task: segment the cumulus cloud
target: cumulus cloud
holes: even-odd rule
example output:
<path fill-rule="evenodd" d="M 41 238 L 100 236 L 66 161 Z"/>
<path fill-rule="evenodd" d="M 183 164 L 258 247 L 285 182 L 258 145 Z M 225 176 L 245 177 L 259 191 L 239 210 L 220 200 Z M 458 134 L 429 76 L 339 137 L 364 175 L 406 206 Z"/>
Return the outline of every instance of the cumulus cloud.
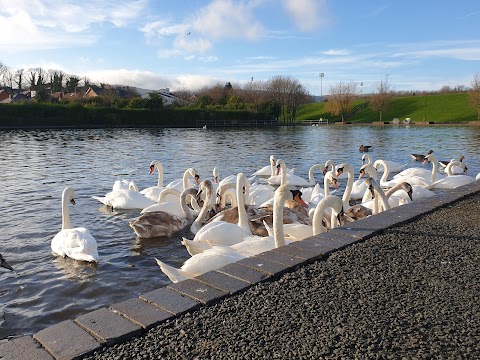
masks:
<path fill-rule="evenodd" d="M 195 32 L 213 39 L 221 39 L 242 38 L 250 40 L 255 40 L 263 36 L 265 31 L 260 22 L 255 19 L 254 12 L 257 2 L 235 2 L 231 0 L 213 0 L 210 4 L 203 8 L 198 10 L 191 19 L 192 24 L 192 28 Z"/>
<path fill-rule="evenodd" d="M 326 26 L 330 23 L 329 18 L 327 4 L 326 0 L 283 0 L 282 3 L 286 13 L 290 16 L 297 28 L 303 31 L 312 31 L 316 29 L 320 26 Z"/>
<path fill-rule="evenodd" d="M 148 3 L 147 0 L 140 0 L 134 1 L 120 0 L 116 1 L 86 0 L 80 3 L 70 0 L 0 0 L 0 50 L 13 51 L 39 49 L 47 49 L 90 44 L 97 40 L 98 36 L 93 32 L 88 32 L 95 24 L 110 23 L 119 28 L 138 17 Z"/>

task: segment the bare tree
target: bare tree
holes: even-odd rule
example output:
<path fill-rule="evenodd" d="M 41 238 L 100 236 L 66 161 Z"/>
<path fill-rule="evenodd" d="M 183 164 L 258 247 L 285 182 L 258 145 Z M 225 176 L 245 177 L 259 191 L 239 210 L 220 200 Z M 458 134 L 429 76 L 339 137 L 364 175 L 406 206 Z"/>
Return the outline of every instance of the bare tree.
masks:
<path fill-rule="evenodd" d="M 48 71 L 50 79 L 51 87 L 51 91 L 53 92 L 57 92 L 62 91 L 63 87 L 63 83 L 65 75 L 66 74 L 62 71 L 52 69 Z"/>
<path fill-rule="evenodd" d="M 22 89 L 24 78 L 25 71 L 22 67 L 22 69 L 18 69 L 15 73 L 14 78 L 16 83 L 18 87 L 18 93 L 20 93 Z"/>
<path fill-rule="evenodd" d="M 356 97 L 357 87 L 357 83 L 355 82 L 345 83 L 341 82 L 331 86 L 330 91 L 331 95 L 329 101 L 327 105 L 331 113 L 335 115 L 341 115 L 342 123 L 345 122 L 345 118 L 353 108 L 353 102 Z"/>
<path fill-rule="evenodd" d="M 471 90 L 468 92 L 470 105 L 474 107 L 477 111 L 477 121 L 480 121 L 480 75 L 478 72 L 474 77 Z"/>
<path fill-rule="evenodd" d="M 304 87 L 298 81 L 289 76 L 275 76 L 268 81 L 266 85 L 266 89 L 271 97 L 271 99 L 280 104 L 282 110 L 281 113 L 284 122 L 293 122 L 295 117 L 296 111 L 301 103 L 305 102 L 308 94 Z"/>
<path fill-rule="evenodd" d="M 3 74 L 3 81 L 4 85 L 13 89 L 15 75 L 13 71 L 7 67 L 4 71 Z"/>
<path fill-rule="evenodd" d="M 393 96 L 393 92 L 388 80 L 388 75 L 385 79 L 381 81 L 377 88 L 377 93 L 371 96 L 370 101 L 370 105 L 374 111 L 378 111 L 380 116 L 379 120 L 382 121 L 382 116 L 389 106 Z"/>

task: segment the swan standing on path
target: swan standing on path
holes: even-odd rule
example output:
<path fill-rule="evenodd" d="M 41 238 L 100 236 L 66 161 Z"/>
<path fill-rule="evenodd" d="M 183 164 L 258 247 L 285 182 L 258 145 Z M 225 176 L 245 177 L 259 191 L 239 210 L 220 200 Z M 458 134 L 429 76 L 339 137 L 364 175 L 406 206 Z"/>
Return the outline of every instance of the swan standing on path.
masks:
<path fill-rule="evenodd" d="M 217 269 L 231 263 L 247 257 L 239 252 L 227 246 L 221 246 L 217 245 L 193 256 L 184 263 L 180 269 L 172 267 L 157 259 L 155 259 L 160 268 L 169 278 L 174 283 L 184 280 L 196 277 L 206 272 Z M 293 199 L 293 193 L 287 185 L 282 185 L 275 191 L 274 212 L 274 227 L 273 231 L 274 235 L 273 242 L 275 249 L 285 245 L 285 234 L 283 228 L 283 209 L 286 199 Z M 257 238 L 251 242 L 264 241 L 262 238 Z"/>
<path fill-rule="evenodd" d="M 3 257 L 0 253 L 0 267 L 3 267 L 9 270 L 14 271 L 14 270 Z"/>
<path fill-rule="evenodd" d="M 55 235 L 51 242 L 51 248 L 54 253 L 63 257 L 67 256 L 76 260 L 92 262 L 98 262 L 97 241 L 86 228 L 82 227 L 73 228 L 71 224 L 68 206 L 68 201 L 75 205 L 74 194 L 74 189 L 67 187 L 63 190 L 62 197 L 62 230 Z"/>

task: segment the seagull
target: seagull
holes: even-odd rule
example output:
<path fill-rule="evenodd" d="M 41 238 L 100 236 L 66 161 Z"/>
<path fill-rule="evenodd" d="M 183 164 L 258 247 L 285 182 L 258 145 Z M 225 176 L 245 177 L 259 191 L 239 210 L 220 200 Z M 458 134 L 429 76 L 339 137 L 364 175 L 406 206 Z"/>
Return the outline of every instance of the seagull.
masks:
<path fill-rule="evenodd" d="M 14 270 L 7 262 L 0 253 L 0 267 L 3 267 L 12 271 L 14 271 Z"/>
<path fill-rule="evenodd" d="M 187 35 L 190 35 L 191 33 L 192 32 L 188 32 Z"/>

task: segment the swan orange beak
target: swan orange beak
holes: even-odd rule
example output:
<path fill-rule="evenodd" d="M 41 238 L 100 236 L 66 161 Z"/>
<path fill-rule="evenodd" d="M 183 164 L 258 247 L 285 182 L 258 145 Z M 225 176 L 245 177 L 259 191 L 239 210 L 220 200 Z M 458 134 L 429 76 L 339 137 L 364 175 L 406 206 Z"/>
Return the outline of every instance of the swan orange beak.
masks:
<path fill-rule="evenodd" d="M 422 163 L 422 165 L 426 165 L 424 164 L 429 163 L 429 160 L 428 159 L 424 159 Z"/>
<path fill-rule="evenodd" d="M 291 193 L 295 194 L 294 195 L 293 198 L 297 203 L 306 208 L 308 208 L 308 204 L 301 198 L 301 193 L 300 191 L 296 191 Z"/>
<path fill-rule="evenodd" d="M 199 178 L 200 178 L 198 174 L 196 174 L 195 177 L 195 181 L 197 185 L 199 185 L 199 181 L 200 183 Z"/>
<path fill-rule="evenodd" d="M 337 179 L 333 179 L 332 182 L 332 183 L 335 188 L 336 189 L 340 188 L 339 187 Z"/>
<path fill-rule="evenodd" d="M 279 165 L 278 165 L 276 169 L 276 175 L 279 175 L 281 169 Z"/>
<path fill-rule="evenodd" d="M 358 179 L 361 179 L 365 174 L 365 172 L 362 168 L 359 172 L 359 176 Z"/>
<path fill-rule="evenodd" d="M 154 165 L 150 165 L 149 172 L 149 174 L 153 174 L 151 173 L 155 170 L 155 166 Z"/>
<path fill-rule="evenodd" d="M 336 177 L 338 177 L 343 174 L 343 168 L 338 168 L 340 169 L 337 169 Z"/>

